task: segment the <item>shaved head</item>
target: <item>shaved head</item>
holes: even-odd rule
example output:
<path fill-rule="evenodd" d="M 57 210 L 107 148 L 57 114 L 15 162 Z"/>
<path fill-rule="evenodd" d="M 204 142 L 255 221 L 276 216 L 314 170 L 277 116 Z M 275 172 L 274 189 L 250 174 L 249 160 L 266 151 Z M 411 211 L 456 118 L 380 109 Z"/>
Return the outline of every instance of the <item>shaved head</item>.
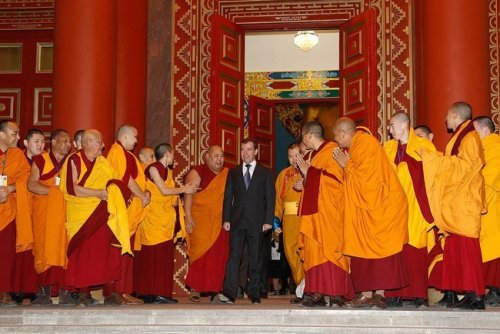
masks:
<path fill-rule="evenodd" d="M 124 137 L 124 136 L 130 134 L 135 132 L 133 131 L 137 131 L 136 128 L 130 125 L 125 124 L 125 125 L 120 126 L 118 130 L 117 129 L 117 133 L 116 137 L 118 141 L 119 140 Z"/>
<path fill-rule="evenodd" d="M 144 147 L 142 147 L 139 151 L 138 157 L 141 163 L 146 166 L 156 161 L 155 156 L 155 154 L 153 148 L 146 146 Z"/>
<path fill-rule="evenodd" d="M 125 124 L 125 125 L 120 126 L 120 127 L 117 132 L 116 138 L 122 145 L 126 150 L 131 151 L 134 149 L 138 141 L 138 133 L 136 128 L 130 125 Z"/>
<path fill-rule="evenodd" d="M 397 140 L 403 144 L 406 144 L 408 140 L 410 127 L 410 119 L 408 115 L 404 112 L 396 112 L 390 119 L 388 127 L 389 132 L 393 139 Z"/>
<path fill-rule="evenodd" d="M 491 118 L 487 116 L 478 116 L 480 117 L 476 117 L 473 121 L 473 125 L 475 129 L 478 133 L 481 139 L 495 132 L 495 125 Z"/>
<path fill-rule="evenodd" d="M 391 121 L 392 120 L 399 123 L 399 124 L 408 123 L 408 127 L 410 123 L 410 119 L 408 114 L 404 112 L 401 111 L 396 113 L 391 117 Z"/>
<path fill-rule="evenodd" d="M 104 145 L 102 135 L 98 130 L 94 129 L 88 129 L 84 131 L 82 138 L 82 148 L 87 157 L 92 161 L 96 158 L 102 154 L 102 150 L 104 149 Z"/>
<path fill-rule="evenodd" d="M 472 107 L 466 102 L 457 102 L 452 105 L 450 109 L 458 115 L 462 121 L 470 120 L 472 117 Z"/>
<path fill-rule="evenodd" d="M 340 117 L 336 122 L 333 130 L 334 140 L 338 143 L 339 147 L 344 148 L 349 148 L 352 142 L 352 139 L 356 131 L 356 126 L 355 122 L 351 119 L 347 117 Z"/>
<path fill-rule="evenodd" d="M 209 148 L 206 155 L 206 159 L 205 163 L 213 172 L 217 174 L 218 173 L 223 169 L 224 165 L 224 153 L 220 145 L 213 145 L 209 147 Z"/>

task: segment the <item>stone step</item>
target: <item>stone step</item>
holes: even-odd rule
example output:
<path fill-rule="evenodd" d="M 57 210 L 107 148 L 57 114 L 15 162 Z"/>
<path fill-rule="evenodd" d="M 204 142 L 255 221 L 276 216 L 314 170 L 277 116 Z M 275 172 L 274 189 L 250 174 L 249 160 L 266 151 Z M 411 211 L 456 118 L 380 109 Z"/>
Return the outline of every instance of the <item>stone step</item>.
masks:
<path fill-rule="evenodd" d="M 362 310 L 320 308 L 306 309 L 288 304 L 288 300 L 265 300 L 262 305 L 251 305 L 247 301 L 239 302 L 234 305 L 215 305 L 204 302 L 195 304 L 185 300 L 176 305 L 140 305 L 116 307 L 109 307 L 102 305 L 87 308 L 47 307 L 32 307 L 0 308 L 0 333 L 171 333 L 304 333 L 427 333 L 500 333 L 500 308 L 490 308 L 485 311 L 456 311 L 431 307 L 425 310 L 418 310 L 408 307 L 395 310 Z"/>

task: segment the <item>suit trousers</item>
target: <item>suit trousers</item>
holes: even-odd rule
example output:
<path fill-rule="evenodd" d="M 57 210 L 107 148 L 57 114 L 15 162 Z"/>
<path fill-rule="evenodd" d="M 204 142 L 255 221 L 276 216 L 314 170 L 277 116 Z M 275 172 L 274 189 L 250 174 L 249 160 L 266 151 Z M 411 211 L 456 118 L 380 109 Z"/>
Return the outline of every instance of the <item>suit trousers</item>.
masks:
<path fill-rule="evenodd" d="M 231 226 L 230 235 L 230 244 L 229 257 L 226 266 L 226 271 L 223 288 L 223 291 L 226 296 L 234 300 L 237 296 L 240 263 L 243 255 L 243 250 L 246 240 L 248 249 L 248 267 L 249 281 L 247 291 L 249 298 L 260 298 L 260 288 L 262 240 L 263 236 L 262 227 L 254 226 L 249 227 L 242 222 L 235 227 Z"/>

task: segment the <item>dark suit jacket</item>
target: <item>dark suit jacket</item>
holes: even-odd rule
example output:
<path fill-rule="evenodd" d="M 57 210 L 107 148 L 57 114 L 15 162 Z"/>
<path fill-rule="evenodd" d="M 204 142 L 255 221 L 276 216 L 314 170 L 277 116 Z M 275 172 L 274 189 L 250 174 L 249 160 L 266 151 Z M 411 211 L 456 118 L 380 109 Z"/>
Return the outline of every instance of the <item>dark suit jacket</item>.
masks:
<path fill-rule="evenodd" d="M 257 228 L 261 229 L 264 224 L 273 224 L 275 201 L 275 190 L 274 179 L 271 171 L 257 163 L 250 184 L 249 188 L 245 190 L 242 165 L 238 165 L 230 170 L 227 177 L 223 207 L 223 222 L 231 222 L 231 229 L 237 227 L 240 223 L 245 222 L 249 228 Z"/>

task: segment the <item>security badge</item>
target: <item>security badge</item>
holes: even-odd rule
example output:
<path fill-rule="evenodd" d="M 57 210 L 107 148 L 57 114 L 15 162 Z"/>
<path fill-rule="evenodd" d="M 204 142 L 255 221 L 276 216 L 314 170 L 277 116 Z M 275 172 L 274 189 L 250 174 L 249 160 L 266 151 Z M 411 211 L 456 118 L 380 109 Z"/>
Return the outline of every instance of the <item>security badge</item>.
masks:
<path fill-rule="evenodd" d="M 0 175 L 0 186 L 7 187 L 8 185 L 8 179 L 7 175 Z"/>

